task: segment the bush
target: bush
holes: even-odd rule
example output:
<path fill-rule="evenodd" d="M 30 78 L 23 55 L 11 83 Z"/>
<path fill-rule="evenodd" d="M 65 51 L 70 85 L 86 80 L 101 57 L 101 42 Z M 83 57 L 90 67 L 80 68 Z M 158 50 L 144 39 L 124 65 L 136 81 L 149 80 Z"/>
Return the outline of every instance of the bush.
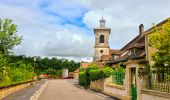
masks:
<path fill-rule="evenodd" d="M 85 72 L 86 69 L 82 67 L 80 67 L 79 72 Z"/>
<path fill-rule="evenodd" d="M 92 70 L 96 70 L 100 68 L 95 65 L 92 65 L 88 67 L 87 66 L 86 71 L 87 73 L 91 71 Z"/>
<path fill-rule="evenodd" d="M 113 69 L 108 67 L 107 67 L 103 69 L 91 70 L 89 73 L 89 77 L 90 81 L 101 80 L 99 79 L 104 79 L 112 75 L 113 73 Z"/>
<path fill-rule="evenodd" d="M 95 65 L 93 63 L 90 67 L 86 68 L 87 69 L 83 72 L 80 72 L 79 75 L 79 84 L 83 86 L 89 86 L 90 85 L 90 81 L 101 80 L 99 79 L 104 79 L 112 75 L 113 73 L 113 69 L 108 67 L 107 67 L 103 69 L 98 69 L 100 68 Z"/>
<path fill-rule="evenodd" d="M 88 86 L 87 77 L 87 73 L 85 72 L 80 72 L 79 75 L 79 85 L 84 86 Z"/>

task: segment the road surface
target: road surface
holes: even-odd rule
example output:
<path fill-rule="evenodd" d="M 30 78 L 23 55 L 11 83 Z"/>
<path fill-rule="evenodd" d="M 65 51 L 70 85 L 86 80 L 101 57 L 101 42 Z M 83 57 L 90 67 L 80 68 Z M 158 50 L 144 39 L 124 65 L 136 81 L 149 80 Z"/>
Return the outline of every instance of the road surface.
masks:
<path fill-rule="evenodd" d="M 117 100 L 115 99 L 107 99 L 100 96 L 97 93 L 93 92 L 92 92 L 79 88 L 73 84 L 73 80 L 69 80 L 63 79 L 65 80 L 49 80 L 48 83 L 39 97 L 38 100 Z"/>

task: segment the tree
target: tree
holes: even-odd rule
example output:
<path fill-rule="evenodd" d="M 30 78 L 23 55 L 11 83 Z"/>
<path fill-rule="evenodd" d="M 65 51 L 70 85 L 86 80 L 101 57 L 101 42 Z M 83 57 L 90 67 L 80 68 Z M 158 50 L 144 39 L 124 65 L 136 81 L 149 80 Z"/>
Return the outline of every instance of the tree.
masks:
<path fill-rule="evenodd" d="M 6 55 L 10 53 L 10 50 L 12 50 L 14 46 L 15 46 L 21 43 L 22 37 L 20 37 L 16 34 L 17 30 L 17 25 L 13 24 L 11 19 L 7 19 L 7 18 L 4 20 L 0 19 L 0 49 L 1 53 Z"/>
<path fill-rule="evenodd" d="M 149 45 L 154 48 L 156 49 L 156 51 L 152 56 L 152 58 L 155 62 L 155 67 L 164 67 L 166 63 L 167 64 L 170 65 L 170 19 L 168 19 L 168 20 L 161 28 L 161 29 L 155 26 L 154 28 L 154 32 L 153 33 L 149 35 Z"/>

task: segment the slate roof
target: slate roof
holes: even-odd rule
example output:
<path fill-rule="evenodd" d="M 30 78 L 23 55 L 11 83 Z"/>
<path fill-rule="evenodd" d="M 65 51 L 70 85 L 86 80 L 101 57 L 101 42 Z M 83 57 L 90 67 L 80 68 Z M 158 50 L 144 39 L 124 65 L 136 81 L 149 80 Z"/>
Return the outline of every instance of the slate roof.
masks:
<path fill-rule="evenodd" d="M 130 59 L 140 59 L 145 57 L 145 37 L 142 33 L 141 35 L 139 35 L 136 37 L 121 49 L 119 51 L 120 55 L 119 53 L 119 56 L 115 59 L 110 60 L 109 64 L 112 64 L 126 61 Z M 130 50 L 132 49 L 135 49 L 135 51 L 136 49 L 135 54 L 132 55 Z"/>

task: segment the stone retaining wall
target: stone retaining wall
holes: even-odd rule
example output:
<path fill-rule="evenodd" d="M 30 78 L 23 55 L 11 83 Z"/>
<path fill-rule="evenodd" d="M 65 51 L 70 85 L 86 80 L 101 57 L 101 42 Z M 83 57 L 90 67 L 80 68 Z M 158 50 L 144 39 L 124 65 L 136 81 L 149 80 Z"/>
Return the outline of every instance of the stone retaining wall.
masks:
<path fill-rule="evenodd" d="M 29 82 L 25 82 L 11 85 L 7 86 L 0 87 L 0 100 L 5 97 L 9 95 L 10 95 L 10 94 L 22 89 L 34 84 L 35 84 L 35 81 L 27 81 Z"/>
<path fill-rule="evenodd" d="M 103 91 L 104 89 L 104 80 L 98 80 L 94 81 L 91 81 L 90 84 L 90 89 L 97 91 Z"/>
<path fill-rule="evenodd" d="M 123 100 L 129 100 L 130 97 L 128 97 L 127 91 L 126 91 L 124 86 L 119 85 L 111 83 L 107 83 L 105 87 L 104 88 L 104 93 L 106 93 L 107 94 L 115 97 Z"/>

